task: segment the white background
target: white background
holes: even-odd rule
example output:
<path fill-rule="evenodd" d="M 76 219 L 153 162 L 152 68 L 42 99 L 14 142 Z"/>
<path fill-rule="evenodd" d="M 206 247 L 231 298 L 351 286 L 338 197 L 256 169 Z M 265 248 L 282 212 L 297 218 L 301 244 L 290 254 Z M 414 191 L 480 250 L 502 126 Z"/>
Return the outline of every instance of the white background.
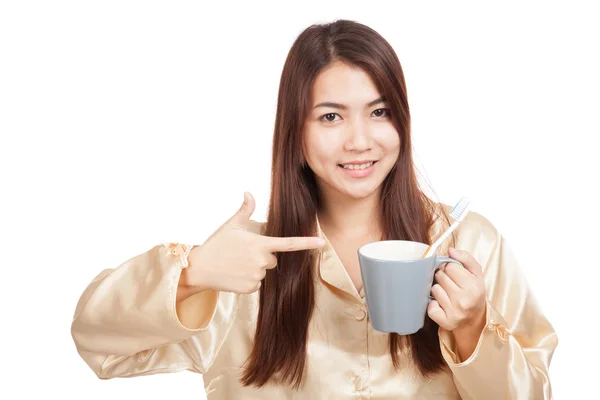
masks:
<path fill-rule="evenodd" d="M 78 297 L 92 278 L 104 268 L 111 268 L 163 241 L 200 243 L 239 207 L 246 189 L 258 200 L 254 219 L 264 221 L 269 190 L 271 143 L 278 84 L 285 57 L 296 36 L 310 24 L 345 18 L 365 23 L 381 33 L 398 52 L 407 80 L 417 166 L 440 200 L 451 205 L 465 194 L 474 200 L 474 210 L 487 216 L 505 234 L 545 312 L 558 332 L 559 344 L 550 370 L 556 399 L 577 399 L 597 391 L 598 245 L 598 118 L 599 102 L 598 15 L 589 1 L 495 3 L 429 2 L 298 2 L 293 5 L 264 6 L 249 4 L 200 5 L 196 2 L 116 1 L 5 1 L 0 7 L 0 132 L 1 215 L 2 319 L 1 391 L 16 391 L 2 399 L 55 395 L 69 399 L 204 398 L 201 376 L 187 372 L 130 379 L 99 380 L 78 356 L 70 336 L 70 322 Z"/>

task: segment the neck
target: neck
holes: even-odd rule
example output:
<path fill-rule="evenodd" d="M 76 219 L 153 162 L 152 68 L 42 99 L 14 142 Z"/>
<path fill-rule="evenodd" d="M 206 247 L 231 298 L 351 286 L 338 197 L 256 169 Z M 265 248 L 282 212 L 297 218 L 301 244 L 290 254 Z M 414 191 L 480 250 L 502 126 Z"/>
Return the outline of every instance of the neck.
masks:
<path fill-rule="evenodd" d="M 329 193 L 324 196 L 322 206 L 318 213 L 319 223 L 322 229 L 327 236 L 343 237 L 373 237 L 379 240 L 382 234 L 381 218 L 380 213 L 380 191 L 378 190 L 367 197 L 359 199 L 352 198 L 339 194 L 334 195 Z"/>

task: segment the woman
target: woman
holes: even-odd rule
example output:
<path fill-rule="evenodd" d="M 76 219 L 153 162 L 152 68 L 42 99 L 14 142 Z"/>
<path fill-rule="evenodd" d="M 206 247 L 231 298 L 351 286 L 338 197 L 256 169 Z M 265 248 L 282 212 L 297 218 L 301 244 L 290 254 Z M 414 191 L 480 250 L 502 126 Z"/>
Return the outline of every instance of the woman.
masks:
<path fill-rule="evenodd" d="M 454 233 L 454 248 L 439 249 L 462 262 L 466 268 L 450 264 L 437 272 L 424 328 L 412 335 L 383 334 L 372 329 L 369 321 L 356 253 L 359 246 L 382 239 L 401 239 L 430 243 L 449 223 L 448 206 L 431 202 L 418 188 L 411 152 L 410 116 L 402 68 L 391 46 L 376 31 L 355 22 L 341 21 L 308 27 L 290 49 L 281 78 L 273 145 L 271 196 L 267 221 L 263 224 L 250 219 L 256 203 L 247 192 L 242 207 L 201 245 L 164 244 L 128 260 L 116 269 L 102 272 L 84 291 L 76 310 L 71 332 L 81 356 L 100 378 L 125 377 L 184 370 L 202 373 L 209 398 L 262 399 L 344 399 L 348 398 L 397 399 L 551 399 L 548 369 L 557 341 L 553 328 L 543 316 L 502 236 L 486 218 L 472 211 Z"/>

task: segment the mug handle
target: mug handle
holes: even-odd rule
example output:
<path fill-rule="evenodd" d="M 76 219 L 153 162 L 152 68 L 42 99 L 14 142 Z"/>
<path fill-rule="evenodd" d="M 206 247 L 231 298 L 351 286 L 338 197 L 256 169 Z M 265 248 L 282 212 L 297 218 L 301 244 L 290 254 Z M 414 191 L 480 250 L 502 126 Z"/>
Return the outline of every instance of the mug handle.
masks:
<path fill-rule="evenodd" d="M 434 271 L 441 265 L 445 263 L 454 263 L 458 264 L 462 267 L 464 267 L 464 265 L 459 261 L 449 257 L 445 256 L 438 256 L 440 257 L 436 257 L 436 260 L 434 264 Z M 428 301 L 428 303 L 435 299 L 430 295 Z"/>

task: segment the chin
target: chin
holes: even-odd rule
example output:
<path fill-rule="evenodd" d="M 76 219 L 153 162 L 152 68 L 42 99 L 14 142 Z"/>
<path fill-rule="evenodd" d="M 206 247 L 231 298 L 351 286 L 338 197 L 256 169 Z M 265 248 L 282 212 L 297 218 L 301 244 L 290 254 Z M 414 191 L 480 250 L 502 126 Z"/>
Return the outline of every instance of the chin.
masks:
<path fill-rule="evenodd" d="M 348 197 L 355 199 L 362 199 L 367 198 L 377 193 L 380 188 L 381 188 L 381 184 L 373 187 L 355 188 L 348 188 L 350 187 L 339 188 L 338 191 Z"/>

